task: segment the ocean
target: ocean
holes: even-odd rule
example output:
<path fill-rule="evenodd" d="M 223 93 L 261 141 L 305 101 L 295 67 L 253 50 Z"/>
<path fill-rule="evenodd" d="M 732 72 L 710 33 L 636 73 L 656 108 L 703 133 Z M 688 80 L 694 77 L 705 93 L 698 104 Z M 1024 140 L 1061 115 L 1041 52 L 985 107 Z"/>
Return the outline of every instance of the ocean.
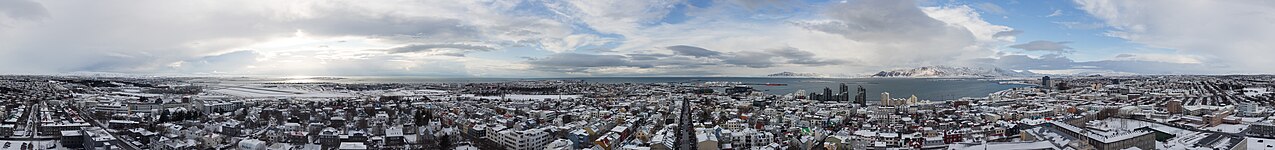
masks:
<path fill-rule="evenodd" d="M 889 92 L 893 98 L 905 98 L 915 94 L 921 100 L 943 101 L 958 99 L 964 97 L 984 97 L 993 92 L 1014 88 L 1025 87 L 1030 85 L 1012 84 L 1001 84 L 998 80 L 984 79 L 942 78 L 774 78 L 752 77 L 593 77 L 571 78 L 438 78 L 416 77 L 350 77 L 339 80 L 329 80 L 325 82 L 348 83 L 462 83 L 519 81 L 528 80 L 573 80 L 598 83 L 669 83 L 692 82 L 738 82 L 748 84 L 787 84 L 783 86 L 750 85 L 754 88 L 768 94 L 782 95 L 802 90 L 808 92 L 821 92 L 826 87 L 837 93 L 839 84 L 844 83 L 849 87 L 849 91 L 853 94 L 858 86 L 863 86 L 867 92 L 868 101 L 879 101 L 882 92 Z"/>

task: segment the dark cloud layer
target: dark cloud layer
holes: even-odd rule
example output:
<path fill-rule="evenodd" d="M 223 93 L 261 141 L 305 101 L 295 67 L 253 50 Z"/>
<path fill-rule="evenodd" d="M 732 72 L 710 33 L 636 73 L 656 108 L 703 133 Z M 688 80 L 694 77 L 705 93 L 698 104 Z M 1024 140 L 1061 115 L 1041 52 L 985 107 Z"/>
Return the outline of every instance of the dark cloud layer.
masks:
<path fill-rule="evenodd" d="M 836 5 L 823 14 L 837 21 L 833 22 L 805 23 L 797 24 L 809 29 L 842 35 L 850 39 L 870 41 L 911 41 L 918 37 L 927 37 L 931 34 L 946 34 L 950 32 L 946 24 L 927 15 L 916 6 L 913 1 L 879 0 L 862 0 L 847 4 Z"/>
<path fill-rule="evenodd" d="M 1220 66 L 1210 66 L 1202 64 L 1177 63 L 1149 61 L 1129 60 L 1111 60 L 1089 61 L 1076 61 L 1061 55 L 1051 54 L 1038 57 L 1032 57 L 1024 55 L 1008 55 L 997 58 L 987 58 L 975 60 L 976 65 L 989 66 L 993 66 L 1007 69 L 1020 70 L 1060 70 L 1075 69 L 1096 70 L 1142 74 L 1179 74 L 1202 73 L 1206 74 L 1217 73 L 1224 73 L 1215 68 Z"/>
<path fill-rule="evenodd" d="M 49 14 L 42 4 L 33 1 L 27 0 L 0 0 L 0 17 L 6 17 L 11 18 L 15 20 L 40 20 L 49 17 Z M 0 25 L 4 25 L 5 23 L 0 22 Z M 0 31 L 4 31 L 1 28 Z"/>
<path fill-rule="evenodd" d="M 877 55 L 858 58 L 874 65 L 885 66 L 910 66 L 948 64 L 958 60 L 980 57 L 992 54 L 992 50 L 985 48 L 971 48 L 972 45 L 980 45 L 978 38 L 971 29 L 978 29 L 956 26 L 930 16 L 922 9 L 916 6 L 915 1 L 903 0 L 858 0 L 845 3 L 833 4 L 822 10 L 820 14 L 828 18 L 825 20 L 792 22 L 793 25 L 809 30 L 842 36 L 846 39 L 865 44 L 862 50 L 853 50 L 865 53 L 872 53 Z"/>
<path fill-rule="evenodd" d="M 702 51 L 702 53 L 713 53 L 714 59 L 719 60 L 722 64 L 729 65 L 742 66 L 752 68 L 764 68 L 773 67 L 779 65 L 791 65 L 814 66 L 833 65 L 845 62 L 840 60 L 823 59 L 815 58 L 815 54 L 790 47 L 772 49 L 768 49 L 760 51 L 747 51 L 724 53 L 697 47 L 689 46 L 681 46 L 680 49 L 692 49 Z M 670 47 L 669 50 L 678 51 Z"/>
<path fill-rule="evenodd" d="M 603 67 L 629 67 L 648 68 L 654 66 L 647 64 L 640 64 L 632 62 L 629 57 L 618 55 L 602 55 L 592 54 L 570 53 L 557 53 L 544 58 L 533 59 L 528 61 L 528 63 L 533 65 L 536 69 L 548 71 L 580 72 L 590 68 Z"/>
<path fill-rule="evenodd" d="M 1064 56 L 1051 54 L 1052 55 L 1046 55 L 1035 58 L 1025 55 L 1012 55 L 1002 56 L 997 59 L 989 58 L 977 60 L 986 65 L 990 65 L 1008 69 L 1029 70 L 1047 70 L 1070 69 L 1076 66 L 1076 62 L 1071 59 Z"/>
<path fill-rule="evenodd" d="M 1030 51 L 1043 51 L 1061 53 L 1069 53 L 1074 52 L 1073 48 L 1066 45 L 1072 42 L 1064 41 L 1058 42 L 1052 41 L 1038 40 L 1036 41 L 1032 41 L 1027 43 L 1012 45 L 1008 47 L 1015 48 Z"/>
<path fill-rule="evenodd" d="M 1021 30 L 1009 30 L 1011 31 L 1006 31 L 998 32 L 993 35 L 993 37 L 1003 37 L 1016 36 L 1025 32 Z"/>
<path fill-rule="evenodd" d="M 679 45 L 666 48 L 675 54 L 642 53 L 614 55 L 568 53 L 554 54 L 544 58 L 531 58 L 528 63 L 538 70 L 547 71 L 559 71 L 589 73 L 590 69 L 623 67 L 636 68 L 672 68 L 695 69 L 706 69 L 736 67 L 759 68 L 767 68 L 781 66 L 815 66 L 834 65 L 846 63 L 842 60 L 816 58 L 815 54 L 810 52 L 788 47 L 757 51 L 721 52 L 694 46 Z"/>
<path fill-rule="evenodd" d="M 766 68 L 775 66 L 777 62 L 773 61 L 774 56 L 766 53 L 760 52 L 745 51 L 741 52 L 732 53 L 730 57 L 725 57 L 720 60 L 725 64 L 755 68 Z"/>
<path fill-rule="evenodd" d="M 248 66 L 255 64 L 260 56 L 260 54 L 251 50 L 243 50 L 222 54 L 202 57 L 179 63 L 179 64 L 168 66 L 183 72 L 198 73 L 223 72 L 236 71 Z"/>
<path fill-rule="evenodd" d="M 791 47 L 786 47 L 774 49 L 766 50 L 767 53 L 786 59 L 785 63 L 807 65 L 812 66 L 835 65 L 842 64 L 846 62 L 842 60 L 830 59 L 824 59 L 814 58 L 817 56 L 813 53 L 808 51 L 804 51 Z"/>
<path fill-rule="evenodd" d="M 700 57 L 712 57 L 717 56 L 721 54 L 721 52 L 714 51 L 701 48 L 692 46 L 680 45 L 672 46 L 665 48 L 671 50 L 675 53 L 673 54 Z"/>
<path fill-rule="evenodd" d="M 673 56 L 674 55 L 662 54 L 625 54 L 632 60 L 657 60 L 659 59 Z"/>
<path fill-rule="evenodd" d="M 496 50 L 496 48 L 488 46 L 465 44 L 411 44 L 413 45 L 402 46 L 384 50 L 388 52 L 393 54 L 402 53 L 428 53 L 434 55 L 439 55 L 463 57 L 466 53 L 473 52 L 480 52 L 491 51 Z"/>

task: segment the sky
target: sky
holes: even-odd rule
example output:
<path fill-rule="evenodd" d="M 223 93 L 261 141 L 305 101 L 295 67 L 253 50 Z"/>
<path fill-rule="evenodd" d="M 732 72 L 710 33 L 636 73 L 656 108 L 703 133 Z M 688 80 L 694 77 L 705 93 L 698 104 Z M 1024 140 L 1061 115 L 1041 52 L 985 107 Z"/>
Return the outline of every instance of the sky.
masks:
<path fill-rule="evenodd" d="M 149 0 L 126 1 L 0 0 L 0 74 L 112 73 L 166 75 L 391 76 L 460 77 L 586 77 L 609 76 L 758 76 L 785 71 L 852 76 L 887 70 L 936 65 L 1021 70 L 1047 74 L 1267 74 L 1275 72 L 1275 27 L 1275 1 L 1255 0 L 1208 1 L 1192 0 L 1123 1 L 1094 0 L 1054 1 L 1010 0 L 985 1 L 933 0 L 802 0 L 407 0 L 361 1 L 293 0 Z"/>

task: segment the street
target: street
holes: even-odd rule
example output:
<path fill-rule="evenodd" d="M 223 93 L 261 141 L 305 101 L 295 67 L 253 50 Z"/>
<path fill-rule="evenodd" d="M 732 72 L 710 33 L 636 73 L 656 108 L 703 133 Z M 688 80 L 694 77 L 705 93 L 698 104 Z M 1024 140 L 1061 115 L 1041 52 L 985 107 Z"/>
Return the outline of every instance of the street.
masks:
<path fill-rule="evenodd" d="M 111 145 L 120 146 L 120 148 L 131 150 L 140 150 L 139 146 L 135 146 L 130 142 L 125 142 L 126 139 L 116 135 L 115 133 L 107 133 L 111 136 L 117 140 L 110 141 Z M 85 111 L 80 110 L 79 108 L 73 107 L 69 107 L 77 114 L 81 114 L 82 119 L 94 126 L 104 128 L 102 129 L 107 129 L 107 126 L 104 125 L 98 120 L 91 115 L 86 115 Z M 87 136 L 89 135 L 84 135 Z M 88 142 L 90 141 L 85 141 Z"/>

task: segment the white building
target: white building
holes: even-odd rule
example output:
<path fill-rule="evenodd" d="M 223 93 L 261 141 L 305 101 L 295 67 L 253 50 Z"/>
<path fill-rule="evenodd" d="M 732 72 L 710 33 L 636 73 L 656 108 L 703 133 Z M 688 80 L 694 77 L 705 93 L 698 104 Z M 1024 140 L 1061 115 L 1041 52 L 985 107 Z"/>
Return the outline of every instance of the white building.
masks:
<path fill-rule="evenodd" d="M 210 113 L 215 113 L 228 112 L 237 110 L 243 106 L 243 101 L 230 101 L 208 100 L 202 100 L 198 105 L 197 109 L 203 113 L 207 114 Z"/>
<path fill-rule="evenodd" d="M 886 92 L 882 92 L 881 95 L 881 102 L 880 102 L 882 106 L 906 106 L 910 105 L 917 104 L 917 97 L 914 95 L 908 98 L 891 98 L 891 97 L 890 93 Z"/>
<path fill-rule="evenodd" d="M 1246 103 L 1239 103 L 1236 107 L 1236 111 L 1239 113 L 1236 115 L 1247 117 L 1260 116 L 1261 112 L 1263 111 L 1258 105 L 1258 104 L 1253 103 L 1250 102 Z"/>
<path fill-rule="evenodd" d="M 698 149 L 705 150 L 719 149 L 720 144 L 716 135 L 712 133 L 707 129 L 699 128 L 701 129 L 696 129 L 696 138 L 697 142 L 696 145 Z"/>
<path fill-rule="evenodd" d="M 532 129 L 517 131 L 511 129 L 497 132 L 496 136 L 490 138 L 511 150 L 536 150 L 543 149 L 547 145 L 554 140 L 550 135 L 546 128 L 538 128 L 536 129 Z"/>
<path fill-rule="evenodd" d="M 762 132 L 752 128 L 745 128 L 741 130 L 733 132 L 729 135 L 731 140 L 730 141 L 733 146 L 738 149 L 756 148 L 760 148 L 773 143 L 774 137 L 773 133 L 767 132 Z"/>
<path fill-rule="evenodd" d="M 239 142 L 238 147 L 238 149 L 245 150 L 261 150 L 265 149 L 266 146 L 264 141 L 253 139 L 247 139 Z"/>

